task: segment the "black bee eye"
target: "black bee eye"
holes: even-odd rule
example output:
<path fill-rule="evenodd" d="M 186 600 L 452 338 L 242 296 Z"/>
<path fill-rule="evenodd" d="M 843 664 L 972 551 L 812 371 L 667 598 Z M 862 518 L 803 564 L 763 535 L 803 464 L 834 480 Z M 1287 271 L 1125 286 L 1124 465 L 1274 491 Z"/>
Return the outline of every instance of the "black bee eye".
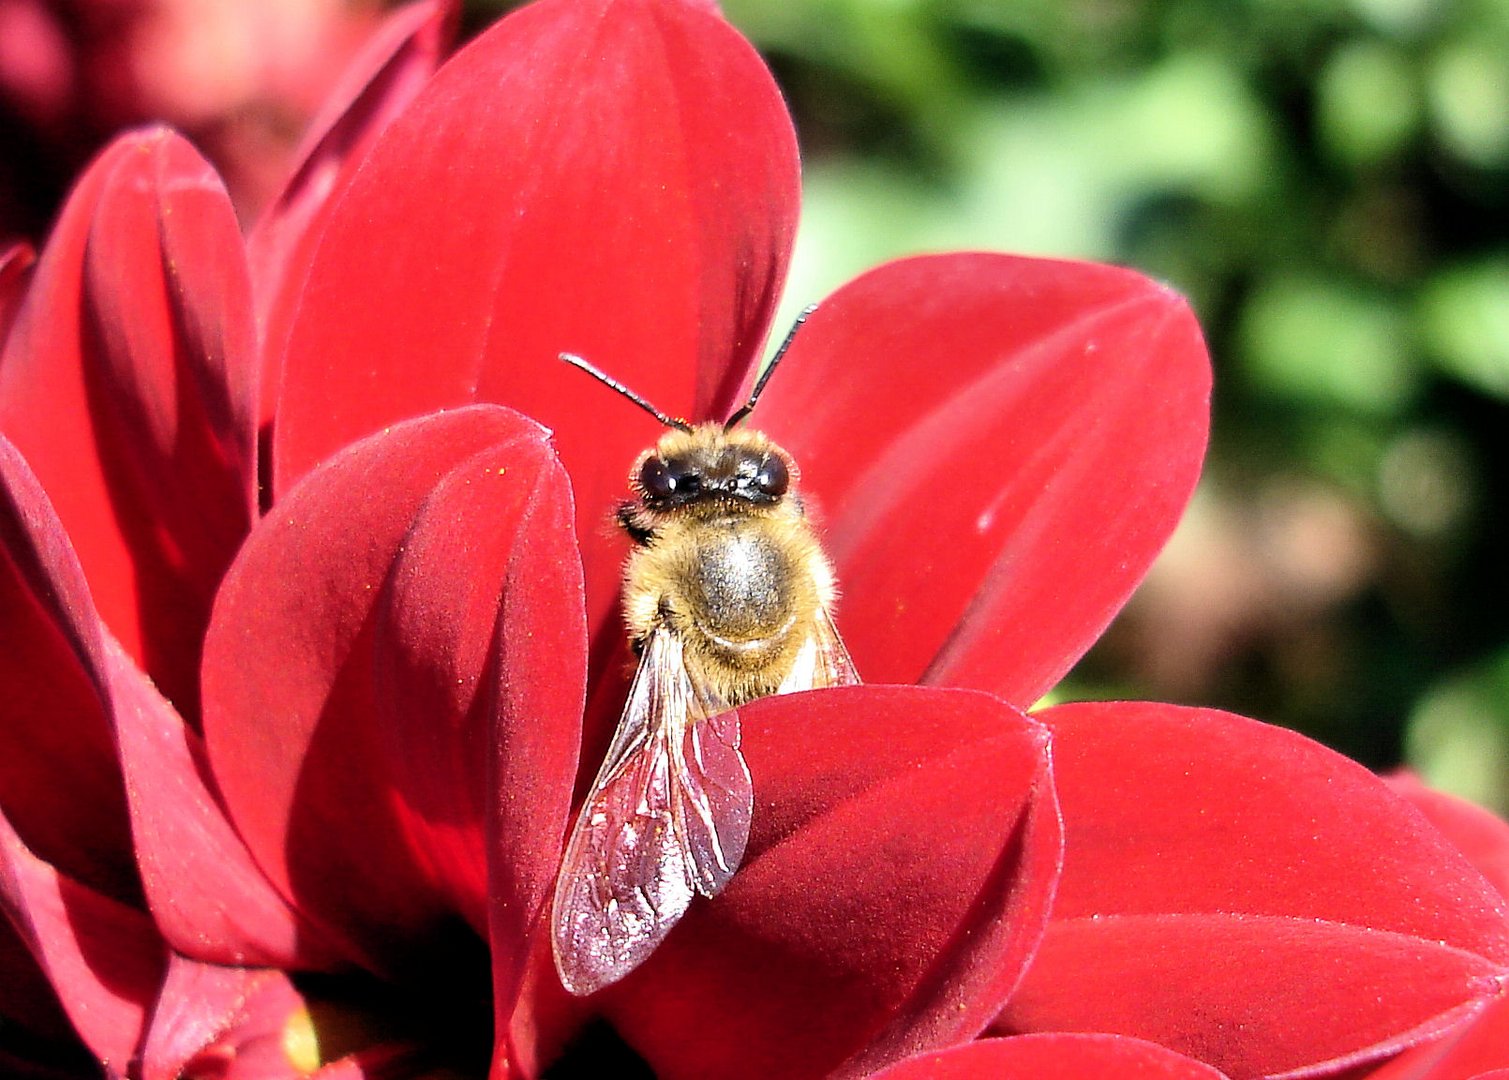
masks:
<path fill-rule="evenodd" d="M 639 483 L 646 497 L 652 500 L 664 500 L 676 495 L 688 496 L 697 494 L 701 486 L 701 478 L 695 469 L 691 468 L 683 461 L 672 460 L 668 462 L 657 456 L 652 456 L 646 459 L 640 470 Z"/>
<path fill-rule="evenodd" d="M 676 489 L 674 478 L 664 461 L 657 456 L 652 455 L 645 460 L 639 472 L 639 484 L 647 497 L 663 499 L 669 497 Z"/>
<path fill-rule="evenodd" d="M 778 498 L 787 491 L 789 484 L 789 475 L 786 465 L 778 454 L 767 454 L 763 460 L 754 480 L 756 488 L 764 494 Z"/>

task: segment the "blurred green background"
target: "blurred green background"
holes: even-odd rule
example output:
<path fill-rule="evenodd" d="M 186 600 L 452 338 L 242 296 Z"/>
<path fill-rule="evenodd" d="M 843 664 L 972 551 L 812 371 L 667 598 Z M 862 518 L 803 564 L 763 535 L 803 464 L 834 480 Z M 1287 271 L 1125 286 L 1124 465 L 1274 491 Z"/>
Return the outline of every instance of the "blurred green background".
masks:
<path fill-rule="evenodd" d="M 1220 706 L 1305 731 L 1379 770 L 1407 762 L 1434 783 L 1501 809 L 1509 808 L 1509 487 L 1509 0 L 724 0 L 726 14 L 768 57 L 792 105 L 805 157 L 805 210 L 785 316 L 879 261 L 922 250 L 980 248 L 1117 261 L 1173 283 L 1193 300 L 1217 364 L 1213 446 L 1202 487 L 1179 533 L 1132 604 L 1058 694 L 1063 697 L 1132 696 Z"/>

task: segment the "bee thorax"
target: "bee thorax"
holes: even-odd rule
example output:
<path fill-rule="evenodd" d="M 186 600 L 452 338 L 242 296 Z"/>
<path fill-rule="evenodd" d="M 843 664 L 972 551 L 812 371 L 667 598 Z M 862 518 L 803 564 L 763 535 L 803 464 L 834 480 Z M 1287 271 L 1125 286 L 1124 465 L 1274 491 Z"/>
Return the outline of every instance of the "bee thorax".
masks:
<path fill-rule="evenodd" d="M 789 565 L 785 552 L 767 537 L 753 530 L 733 530 L 697 548 L 692 572 L 686 578 L 689 605 L 697 626 L 717 644 L 733 647 L 758 644 L 780 634 L 794 619 L 793 577 L 797 568 Z"/>

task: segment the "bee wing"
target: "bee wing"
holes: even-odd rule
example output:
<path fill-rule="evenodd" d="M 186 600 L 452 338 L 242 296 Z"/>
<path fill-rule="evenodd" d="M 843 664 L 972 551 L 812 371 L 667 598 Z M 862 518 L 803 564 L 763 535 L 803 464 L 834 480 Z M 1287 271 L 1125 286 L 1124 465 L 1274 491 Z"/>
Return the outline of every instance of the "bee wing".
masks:
<path fill-rule="evenodd" d="M 793 668 L 776 692 L 781 693 L 845 685 L 859 684 L 861 680 L 826 607 L 821 607 L 814 622 L 813 630 L 799 651 Z"/>
<path fill-rule="evenodd" d="M 752 781 L 739 748 L 738 717 L 695 687 L 686 669 L 681 640 L 671 631 L 657 630 L 648 639 L 628 700 L 604 763 L 581 810 L 568 845 L 553 899 L 552 938 L 557 969 L 567 990 L 583 996 L 621 978 L 645 959 L 683 914 L 696 892 L 714 896 L 732 876 L 745 852 L 752 806 Z"/>

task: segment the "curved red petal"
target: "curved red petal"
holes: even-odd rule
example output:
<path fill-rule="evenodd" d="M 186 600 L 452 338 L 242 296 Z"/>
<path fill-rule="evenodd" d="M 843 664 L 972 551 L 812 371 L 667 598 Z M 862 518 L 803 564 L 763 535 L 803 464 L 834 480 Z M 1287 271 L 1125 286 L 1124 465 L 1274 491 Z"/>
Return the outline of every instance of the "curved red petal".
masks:
<path fill-rule="evenodd" d="M 350 961 L 328 937 L 289 905 L 257 866 L 229 820 L 211 783 L 203 743 L 111 639 L 103 644 L 110 677 L 114 720 L 129 804 L 136 859 L 141 871 L 147 903 L 164 938 L 183 956 L 225 965 L 268 964 L 304 969 L 332 969 Z"/>
<path fill-rule="evenodd" d="M 177 1080 L 181 1077 L 224 1074 L 233 1062 L 242 1067 L 255 1063 L 257 1075 L 270 1080 L 297 1080 L 308 1074 L 289 1061 L 282 1038 L 291 1014 L 304 1008 L 304 1000 L 282 972 L 207 965 L 176 956 L 170 960 L 161 992 L 152 1014 L 143 1049 L 141 1071 L 143 1080 Z"/>
<path fill-rule="evenodd" d="M 81 182 L 41 260 L 33 287 L 12 331 L 0 375 L 0 427 L 26 456 L 49 492 L 79 554 L 102 616 L 134 657 L 187 716 L 197 716 L 198 653 L 213 591 L 254 515 L 255 356 L 248 287 L 240 235 L 228 198 L 210 166 L 180 138 L 162 130 L 125 136 L 104 153 Z"/>
<path fill-rule="evenodd" d="M 487 929 L 493 950 L 495 1004 L 504 1020 L 512 1011 L 533 928 L 553 883 L 571 804 L 586 680 L 587 640 L 582 580 L 569 483 L 533 428 L 513 437 L 525 442 L 503 454 L 496 443 L 453 468 L 423 501 L 394 560 L 375 626 L 375 723 L 384 736 L 393 779 L 407 807 L 411 839 L 464 904 L 474 926 Z M 478 823 L 483 823 L 487 860 L 478 859 Z"/>
<path fill-rule="evenodd" d="M 462 916 L 487 933 L 485 836 L 514 860 L 522 892 L 541 888 L 557 858 L 578 739 L 583 662 L 569 648 L 580 602 L 580 584 L 572 585 L 570 533 L 516 537 L 511 528 L 560 529 L 569 491 L 542 429 L 505 408 L 473 407 L 400 425 L 350 448 L 308 476 L 253 533 L 222 588 L 205 649 L 206 748 L 231 816 L 263 869 L 301 909 L 353 936 L 377 970 L 422 959 L 423 948 Z M 510 654 L 495 642 L 516 633 L 541 632 L 546 608 L 557 623 L 547 634 L 562 650 L 536 670 L 499 670 Z M 551 793 L 527 824 L 488 800 L 494 776 L 534 793 Z M 519 717 L 520 708 L 567 709 L 569 714 Z M 539 574 L 540 580 L 524 586 L 510 574 Z"/>
<path fill-rule="evenodd" d="M 1384 778 L 1389 786 L 1423 813 L 1505 897 L 1509 897 L 1509 822 L 1485 809 L 1462 799 L 1429 788 L 1412 775 L 1402 773 Z"/>
<path fill-rule="evenodd" d="M 0 249 L 0 358 L 3 358 L 5 344 L 11 324 L 24 296 L 35 261 L 35 254 L 27 243 L 19 242 Z"/>
<path fill-rule="evenodd" d="M 1004 1039 L 986 1039 L 932 1054 L 910 1058 L 876 1074 L 873 1080 L 1083 1080 L 1090 1077 L 1115 1078 L 1119 1080 L 1223 1080 L 1224 1075 L 1214 1068 L 1152 1043 L 1113 1034 L 1043 1034 Z"/>
<path fill-rule="evenodd" d="M 8 753 L 0 758 L 0 802 L 31 849 L 76 879 L 137 907 L 145 897 L 167 939 L 191 954 L 231 963 L 251 957 L 297 958 L 306 966 L 316 966 L 326 955 L 257 870 L 205 782 L 205 768 L 198 739 L 110 637 L 102 633 L 83 575 L 42 492 L 13 448 L 0 436 L 0 622 L 8 647 L 0 652 L 0 681 L 11 695 L 3 726 Z"/>
<path fill-rule="evenodd" d="M 78 881 L 128 904 L 140 904 L 141 887 L 133 857 L 122 776 L 111 729 L 108 679 L 102 659 L 99 625 L 79 563 L 40 485 L 9 441 L 0 436 L 0 641 L 0 684 L 6 688 L 7 705 L 0 713 L 0 806 L 31 851 Z"/>
<path fill-rule="evenodd" d="M 576 490 L 583 542 L 595 542 L 635 454 L 655 437 L 656 422 L 556 359 L 563 350 L 585 355 L 676 415 L 711 416 L 727 410 L 759 350 L 785 271 L 797 213 L 798 179 L 794 134 L 771 76 L 747 42 L 712 12 L 675 0 L 543 0 L 506 17 L 450 60 L 382 136 L 328 219 L 289 338 L 275 438 L 275 481 L 279 492 L 342 444 L 402 417 L 472 401 L 503 401 L 551 426 Z M 616 587 L 616 564 L 588 570 L 591 622 L 603 621 Z"/>
<path fill-rule="evenodd" d="M 66 876 L 28 850 L 4 814 L 0 812 L 0 914 L 7 915 L 54 988 L 63 1007 L 78 1034 L 111 1075 L 122 1075 L 137 1051 L 147 1012 L 160 982 L 166 957 L 165 946 L 148 916 Z"/>
<path fill-rule="evenodd" d="M 1062 853 L 1046 740 L 1038 725 L 996 699 L 970 692 L 868 685 L 759 700 L 740 709 L 745 751 L 757 793 L 745 864 L 718 899 L 694 907 L 642 968 L 603 994 L 603 1010 L 661 1077 L 851 1076 L 978 1033 L 1015 984 L 1040 938 Z"/>
<path fill-rule="evenodd" d="M 1509 1077 L 1509 996 L 1492 1003 L 1478 1015 L 1434 1042 L 1408 1050 L 1380 1067 L 1361 1074 L 1369 1080 L 1481 1080 L 1493 1074 L 1489 1070 L 1501 1070 L 1504 1076 Z"/>
<path fill-rule="evenodd" d="M 1368 1061 L 1441 1033 L 1483 1007 L 1509 977 L 1509 924 L 1502 899 L 1424 819 L 1360 766 L 1294 733 L 1214 711 L 1135 703 L 1068 705 L 1038 715 L 1052 729 L 1068 853 L 1052 922 L 1036 960 L 999 1021 L 1005 1031 L 1100 1030 L 1139 1036 L 1191 1054 L 1236 1076 L 1314 1073 Z"/>
<path fill-rule="evenodd" d="M 337 1043 L 343 1035 L 334 1019 L 320 1025 L 309 1022 L 321 1007 L 317 997 L 309 1000 L 283 971 L 205 965 L 174 956 L 153 1013 L 142 1057 L 141 1080 L 178 1080 L 183 1077 L 248 1080 L 390 1080 L 434 1073 L 422 1068 L 421 1049 L 408 1040 L 372 1044 L 309 1072 L 309 1062 L 296 1060 L 298 1054 L 322 1055 L 339 1051 L 317 1039 L 330 1034 Z M 316 1045 L 302 1045 L 302 1035 L 315 1034 Z M 372 1037 L 373 1032 L 352 1032 L 359 1042 Z"/>
<path fill-rule="evenodd" d="M 38 1049 L 49 1049 L 77 1041 L 77 1037 L 61 1008 L 55 992 L 43 973 L 29 948 L 7 918 L 0 917 L 0 1023 Z"/>
<path fill-rule="evenodd" d="M 263 343 L 260 420 L 263 425 L 271 424 L 281 384 L 279 365 L 289 326 L 328 207 L 349 182 L 379 134 L 404 109 L 436 69 L 450 44 L 457 15 L 456 0 L 419 0 L 393 12 L 350 65 L 310 129 L 295 158 L 296 166 L 282 191 L 258 219 L 246 242 Z"/>
<path fill-rule="evenodd" d="M 837 622 L 866 680 L 982 687 L 1027 708 L 1085 652 L 1129 595 L 1172 530 L 1194 486 L 1206 441 L 1210 372 L 1199 330 L 1182 298 L 1144 277 L 1114 267 L 982 254 L 907 259 L 870 272 L 833 294 L 803 328 L 755 414 L 757 424 L 794 454 L 826 534 L 843 591 Z"/>
<path fill-rule="evenodd" d="M 1509 993 L 1476 1017 L 1437 1042 L 1411 1050 L 1368 1075 L 1373 1080 L 1451 1080 L 1478 1076 L 1491 1069 L 1509 1069 Z M 1504 896 L 1509 896 L 1509 822 L 1465 800 L 1428 788 L 1412 775 L 1402 773 L 1384 778 L 1390 787 L 1422 812 Z"/>

